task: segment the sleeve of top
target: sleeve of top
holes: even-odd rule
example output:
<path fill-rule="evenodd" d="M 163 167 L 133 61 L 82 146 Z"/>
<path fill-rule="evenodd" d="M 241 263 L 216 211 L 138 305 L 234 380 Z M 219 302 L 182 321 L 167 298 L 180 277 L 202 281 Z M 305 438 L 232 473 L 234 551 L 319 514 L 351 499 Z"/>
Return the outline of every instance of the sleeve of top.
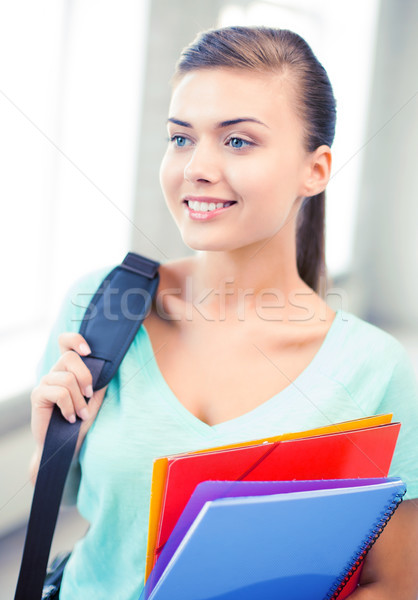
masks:
<path fill-rule="evenodd" d="M 107 273 L 112 269 L 109 267 L 99 271 L 89 274 L 80 279 L 73 284 L 68 291 L 64 299 L 57 317 L 51 329 L 41 358 L 37 368 L 37 382 L 43 376 L 49 372 L 61 355 L 58 343 L 58 338 L 61 333 L 68 332 L 75 332 L 79 331 L 80 325 L 89 302 Z M 74 505 L 76 501 L 81 474 L 80 466 L 76 457 L 72 463 L 67 477 L 62 500 L 62 505 Z"/>
<path fill-rule="evenodd" d="M 407 486 L 407 492 L 405 499 L 418 498 L 418 387 L 417 380 L 411 360 L 403 346 L 398 344 L 398 359 L 395 365 L 384 395 L 379 406 L 379 413 L 393 412 L 393 421 L 401 422 L 401 428 L 390 470 L 390 475 L 401 477 Z"/>
<path fill-rule="evenodd" d="M 64 332 L 77 331 L 78 329 L 75 323 L 71 321 L 70 308 L 72 293 L 69 291 L 62 304 L 58 315 L 49 333 L 46 345 L 37 367 L 37 382 L 46 374 L 47 374 L 57 361 L 61 354 L 59 349 L 58 340 L 59 335 Z"/>
<path fill-rule="evenodd" d="M 78 332 L 87 307 L 94 294 L 107 273 L 109 273 L 112 267 L 107 267 L 88 274 L 77 280 L 69 289 L 63 300 L 59 313 L 52 327 L 40 361 L 37 368 L 37 381 L 50 370 L 60 357 L 60 352 L 58 342 L 58 336 L 64 332 Z"/>

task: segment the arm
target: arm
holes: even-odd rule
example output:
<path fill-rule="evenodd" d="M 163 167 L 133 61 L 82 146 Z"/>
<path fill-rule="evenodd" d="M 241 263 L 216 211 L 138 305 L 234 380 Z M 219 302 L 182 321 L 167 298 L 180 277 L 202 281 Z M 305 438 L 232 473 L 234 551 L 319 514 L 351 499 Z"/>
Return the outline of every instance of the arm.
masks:
<path fill-rule="evenodd" d="M 350 600 L 417 600 L 418 588 L 418 439 L 417 435 L 418 425 L 418 386 L 414 368 L 408 354 L 403 346 L 396 342 L 392 348 L 388 347 L 382 358 L 382 371 L 377 369 L 371 382 L 375 382 L 389 367 L 389 360 L 393 352 L 396 359 L 388 384 L 376 409 L 376 414 L 393 413 L 393 421 L 401 422 L 401 428 L 390 470 L 389 476 L 398 476 L 406 483 L 407 493 L 406 498 L 401 504 L 366 557 L 358 589 L 350 596 Z M 383 360 L 387 353 L 388 361 Z"/>
<path fill-rule="evenodd" d="M 350 600 L 416 600 L 418 596 L 418 500 L 405 500 L 395 512 L 382 533 L 366 557 L 358 589 L 350 596 Z"/>

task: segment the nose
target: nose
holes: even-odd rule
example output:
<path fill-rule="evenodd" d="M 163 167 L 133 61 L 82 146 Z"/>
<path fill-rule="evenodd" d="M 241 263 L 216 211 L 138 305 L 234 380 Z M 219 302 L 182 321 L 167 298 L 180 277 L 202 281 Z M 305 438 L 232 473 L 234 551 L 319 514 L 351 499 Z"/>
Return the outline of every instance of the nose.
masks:
<path fill-rule="evenodd" d="M 194 148 L 193 153 L 189 161 L 184 168 L 184 176 L 185 180 L 191 183 L 215 183 L 220 179 L 221 173 L 221 169 L 217 159 L 216 152 L 207 145 L 199 144 Z"/>

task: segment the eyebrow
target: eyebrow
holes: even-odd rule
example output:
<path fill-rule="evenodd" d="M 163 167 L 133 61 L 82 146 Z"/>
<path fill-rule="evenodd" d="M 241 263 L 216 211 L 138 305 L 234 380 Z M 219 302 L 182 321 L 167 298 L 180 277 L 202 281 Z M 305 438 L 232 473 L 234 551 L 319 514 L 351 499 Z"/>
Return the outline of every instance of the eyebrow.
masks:
<path fill-rule="evenodd" d="M 215 125 L 215 129 L 219 129 L 227 127 L 244 122 L 253 122 L 261 125 L 268 128 L 266 124 L 259 120 L 255 118 L 249 117 L 241 117 L 243 118 L 238 118 L 224 121 L 220 122 Z M 192 128 L 193 126 L 188 122 L 184 121 L 174 118 L 168 118 L 167 122 L 170 122 L 186 128 Z"/>

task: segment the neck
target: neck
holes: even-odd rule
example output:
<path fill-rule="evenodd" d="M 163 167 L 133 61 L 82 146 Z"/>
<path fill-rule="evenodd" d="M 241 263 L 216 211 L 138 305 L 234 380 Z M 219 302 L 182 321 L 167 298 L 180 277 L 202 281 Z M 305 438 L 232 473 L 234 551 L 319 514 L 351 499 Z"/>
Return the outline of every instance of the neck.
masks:
<path fill-rule="evenodd" d="M 205 251 L 198 254 L 194 261 L 194 267 L 190 283 L 188 296 L 195 305 L 199 304 L 201 312 L 215 319 L 236 319 L 245 314 L 245 319 L 252 315 L 266 319 L 273 318 L 273 314 L 284 321 L 293 315 L 306 316 L 306 307 L 317 301 L 317 296 L 302 280 L 297 271 L 295 246 L 285 251 L 272 242 L 249 246 L 231 251 Z"/>

